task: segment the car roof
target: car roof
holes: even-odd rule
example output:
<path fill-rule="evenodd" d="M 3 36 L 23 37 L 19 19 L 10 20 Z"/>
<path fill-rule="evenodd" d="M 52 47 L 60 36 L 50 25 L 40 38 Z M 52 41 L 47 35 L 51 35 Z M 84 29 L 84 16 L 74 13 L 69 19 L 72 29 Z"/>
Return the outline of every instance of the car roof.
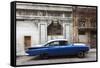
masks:
<path fill-rule="evenodd" d="M 58 41 L 69 41 L 66 39 L 56 39 L 52 40 L 47 41 L 49 42 Z"/>
<path fill-rule="evenodd" d="M 55 40 L 50 40 L 43 44 L 45 45 L 51 42 L 56 41 L 69 41 L 66 39 L 53 39 Z"/>

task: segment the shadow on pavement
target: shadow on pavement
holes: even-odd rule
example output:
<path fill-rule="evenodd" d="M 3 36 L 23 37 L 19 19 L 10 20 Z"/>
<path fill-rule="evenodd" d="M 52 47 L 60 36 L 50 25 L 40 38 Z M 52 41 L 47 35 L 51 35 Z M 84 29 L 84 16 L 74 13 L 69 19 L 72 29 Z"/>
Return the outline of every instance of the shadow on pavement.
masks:
<path fill-rule="evenodd" d="M 72 56 L 65 55 L 63 56 L 53 56 L 43 57 L 37 56 L 30 59 L 31 60 L 42 60 L 53 59 L 57 59 L 70 58 L 79 58 L 75 55 L 70 55 Z"/>

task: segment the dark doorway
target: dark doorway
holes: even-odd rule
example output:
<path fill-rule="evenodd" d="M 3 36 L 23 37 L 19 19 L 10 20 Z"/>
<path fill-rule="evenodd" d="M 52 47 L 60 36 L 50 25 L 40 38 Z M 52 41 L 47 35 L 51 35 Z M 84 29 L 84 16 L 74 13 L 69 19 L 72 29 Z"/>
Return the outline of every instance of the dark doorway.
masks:
<path fill-rule="evenodd" d="M 96 33 L 95 31 L 91 31 L 91 33 L 90 40 L 91 38 L 90 42 L 91 48 L 96 48 L 97 43 L 95 42 L 97 41 L 96 38 L 97 40 Z"/>
<path fill-rule="evenodd" d="M 24 36 L 24 40 L 25 50 L 30 47 L 31 47 L 31 36 Z"/>

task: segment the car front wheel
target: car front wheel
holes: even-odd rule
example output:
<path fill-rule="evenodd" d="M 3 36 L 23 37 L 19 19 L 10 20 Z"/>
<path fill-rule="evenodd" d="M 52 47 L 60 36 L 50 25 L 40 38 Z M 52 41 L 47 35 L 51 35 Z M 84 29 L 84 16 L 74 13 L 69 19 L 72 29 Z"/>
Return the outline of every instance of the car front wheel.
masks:
<path fill-rule="evenodd" d="M 46 53 L 42 53 L 44 54 L 40 54 L 40 57 L 44 59 L 47 59 L 48 58 L 48 54 Z"/>

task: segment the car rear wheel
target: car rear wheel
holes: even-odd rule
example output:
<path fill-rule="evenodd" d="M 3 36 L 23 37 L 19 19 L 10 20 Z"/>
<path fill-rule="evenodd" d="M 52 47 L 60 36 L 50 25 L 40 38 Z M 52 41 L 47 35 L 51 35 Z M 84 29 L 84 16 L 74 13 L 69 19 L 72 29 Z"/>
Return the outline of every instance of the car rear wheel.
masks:
<path fill-rule="evenodd" d="M 79 52 L 78 55 L 79 58 L 84 58 L 85 56 L 85 52 Z"/>

